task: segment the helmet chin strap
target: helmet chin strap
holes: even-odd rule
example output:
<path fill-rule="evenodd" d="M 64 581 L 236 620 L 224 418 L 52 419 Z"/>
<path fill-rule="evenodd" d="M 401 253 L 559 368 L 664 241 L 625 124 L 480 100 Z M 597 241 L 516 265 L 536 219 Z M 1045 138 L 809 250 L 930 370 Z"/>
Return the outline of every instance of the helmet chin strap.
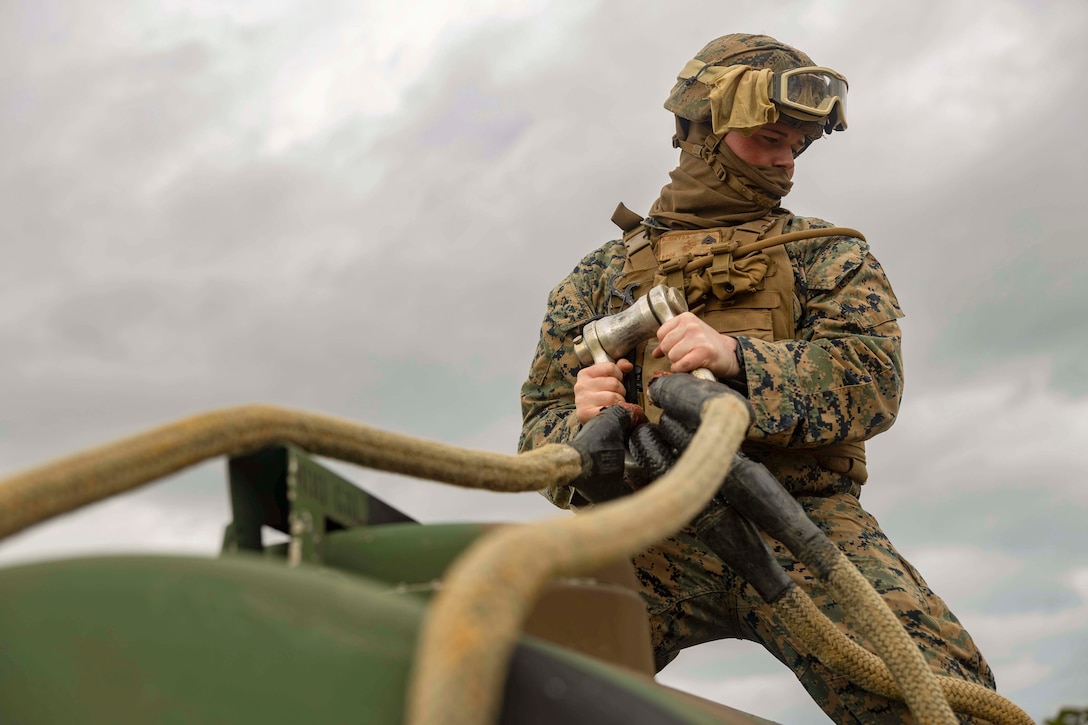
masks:
<path fill-rule="evenodd" d="M 672 138 L 672 142 L 673 148 L 680 149 L 682 141 L 688 137 L 691 122 L 679 116 L 674 115 L 675 125 L 676 131 Z"/>

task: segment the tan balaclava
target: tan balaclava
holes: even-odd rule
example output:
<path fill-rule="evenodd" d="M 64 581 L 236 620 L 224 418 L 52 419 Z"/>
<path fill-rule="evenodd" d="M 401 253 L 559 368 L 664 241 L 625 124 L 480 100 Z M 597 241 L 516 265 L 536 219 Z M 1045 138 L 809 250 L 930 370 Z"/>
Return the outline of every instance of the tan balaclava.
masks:
<path fill-rule="evenodd" d="M 682 150 L 679 166 L 670 173 L 671 180 L 651 208 L 650 217 L 670 229 L 695 229 L 738 224 L 764 216 L 778 205 L 793 185 L 784 169 L 754 166 L 738 158 L 721 139 L 729 130 L 749 134 L 765 123 L 782 122 L 806 134 L 806 147 L 824 134 L 825 122 L 797 119 L 767 99 L 768 75 L 815 65 L 807 55 L 766 35 L 731 34 L 717 39 L 705 46 L 684 68 L 664 106 L 677 116 L 677 132 L 673 143 Z"/>

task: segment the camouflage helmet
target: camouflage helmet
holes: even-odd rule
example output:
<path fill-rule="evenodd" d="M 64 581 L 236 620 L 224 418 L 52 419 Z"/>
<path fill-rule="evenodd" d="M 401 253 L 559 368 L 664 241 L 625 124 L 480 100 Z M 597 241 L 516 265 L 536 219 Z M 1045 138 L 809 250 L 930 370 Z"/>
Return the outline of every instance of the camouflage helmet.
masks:
<path fill-rule="evenodd" d="M 694 58 L 713 66 L 747 65 L 757 69 L 766 68 L 779 73 L 795 68 L 810 67 L 816 65 L 808 55 L 769 36 L 737 33 L 723 36 L 708 43 Z M 698 123 L 708 123 L 712 117 L 707 85 L 690 80 L 678 80 L 664 104 L 665 108 L 681 118 Z M 780 120 L 798 129 L 812 140 L 823 135 L 823 124 L 793 118 L 786 114 L 780 114 Z"/>

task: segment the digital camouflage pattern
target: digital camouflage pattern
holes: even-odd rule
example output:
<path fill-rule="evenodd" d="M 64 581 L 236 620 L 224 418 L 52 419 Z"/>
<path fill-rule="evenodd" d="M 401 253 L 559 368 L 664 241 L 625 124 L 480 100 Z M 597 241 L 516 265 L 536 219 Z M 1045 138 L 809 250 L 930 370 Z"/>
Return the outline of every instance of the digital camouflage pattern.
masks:
<path fill-rule="evenodd" d="M 759 643 L 793 672 L 812 698 L 835 723 L 898 724 L 915 722 L 905 704 L 869 693 L 822 665 L 813 652 L 791 634 L 782 621 L 744 580 L 685 530 L 634 558 L 635 569 L 651 616 L 651 631 L 657 669 L 664 667 L 683 648 L 722 638 L 739 638 Z M 846 493 L 823 497 L 799 497 L 799 502 L 817 525 L 864 574 L 896 614 L 936 672 L 995 688 L 993 675 L 967 631 L 911 565 L 898 554 L 873 517 L 863 510 L 856 498 Z M 779 563 L 840 631 L 865 646 L 854 624 L 813 577 L 779 542 L 767 537 Z M 980 723 L 986 721 L 964 717 L 963 723 Z"/>
<path fill-rule="evenodd" d="M 786 244 L 794 279 L 795 339 L 773 341 L 737 336 L 755 416 L 744 449 L 751 458 L 765 464 L 883 595 L 937 671 L 994 686 L 991 672 L 966 631 L 910 565 L 893 548 L 874 520 L 858 504 L 861 486 L 851 477 L 828 469 L 808 454 L 830 444 L 864 441 L 893 425 L 904 386 L 898 320 L 902 313 L 886 275 L 864 241 L 850 237 L 830 237 Z M 792 636 L 752 588 L 689 534 L 684 531 L 634 558 L 643 593 L 649 607 L 658 667 L 663 667 L 682 648 L 713 639 L 737 637 L 759 642 L 794 671 L 813 698 L 837 722 L 891 723 L 912 722 L 904 706 L 865 692 L 827 670 Z M 536 354 L 522 392 L 523 427 L 519 450 L 568 441 L 579 431 L 572 389 L 581 366 L 573 351 L 573 341 L 587 321 L 618 311 L 632 302 L 613 284 L 625 267 L 626 247 L 614 240 L 585 257 L 551 293 Z M 790 554 L 772 540 L 776 556 L 793 579 L 846 634 L 855 634 L 840 610 Z M 832 226 L 819 219 L 788 216 L 783 232 Z M 570 508 L 574 491 L 568 486 L 543 492 L 559 507 Z"/>

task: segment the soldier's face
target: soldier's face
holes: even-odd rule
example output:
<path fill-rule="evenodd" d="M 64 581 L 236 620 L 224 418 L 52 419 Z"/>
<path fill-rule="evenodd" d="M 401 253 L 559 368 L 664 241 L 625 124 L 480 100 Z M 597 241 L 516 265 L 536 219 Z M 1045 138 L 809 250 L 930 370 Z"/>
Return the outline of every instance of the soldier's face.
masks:
<path fill-rule="evenodd" d="M 794 169 L 794 155 L 804 146 L 805 138 L 804 134 L 797 130 L 780 122 L 763 125 L 749 136 L 745 136 L 737 132 L 730 132 L 725 135 L 724 140 L 727 146 L 739 157 L 748 163 L 758 167 L 772 167 L 784 169 L 792 180 Z"/>

